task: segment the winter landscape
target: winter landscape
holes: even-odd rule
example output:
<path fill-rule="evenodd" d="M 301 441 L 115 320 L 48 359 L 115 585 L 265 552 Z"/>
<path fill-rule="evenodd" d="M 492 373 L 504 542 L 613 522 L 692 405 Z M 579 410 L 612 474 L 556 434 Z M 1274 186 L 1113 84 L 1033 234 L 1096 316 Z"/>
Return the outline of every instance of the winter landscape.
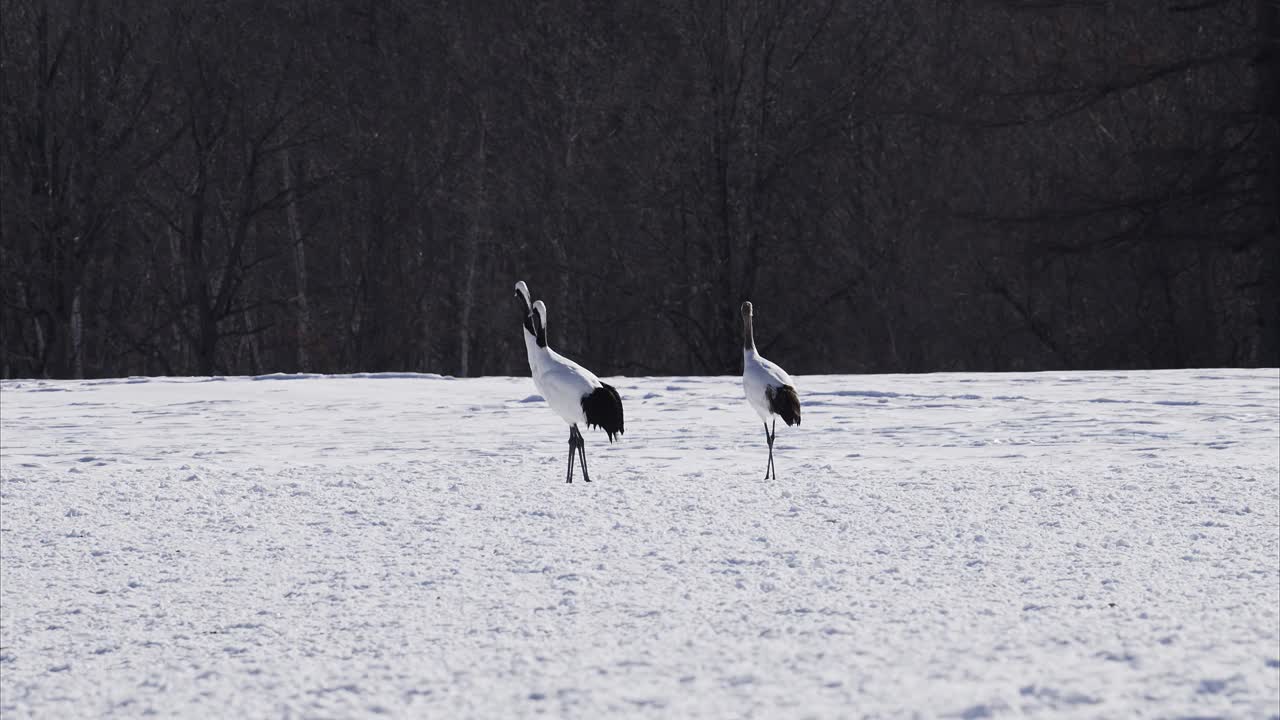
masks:
<path fill-rule="evenodd" d="M 611 446 L 597 430 L 584 434 L 593 483 L 564 484 L 567 427 L 548 410 L 528 377 L 465 379 L 410 374 L 4 382 L 1 391 L 0 711 L 6 717 L 193 717 L 814 717 L 1274 717 L 1280 714 L 1280 373 L 1265 369 L 987 374 L 797 376 L 805 422 L 777 430 L 777 480 L 763 481 L 768 448 L 737 377 L 611 378 L 626 403 L 626 434 Z"/>

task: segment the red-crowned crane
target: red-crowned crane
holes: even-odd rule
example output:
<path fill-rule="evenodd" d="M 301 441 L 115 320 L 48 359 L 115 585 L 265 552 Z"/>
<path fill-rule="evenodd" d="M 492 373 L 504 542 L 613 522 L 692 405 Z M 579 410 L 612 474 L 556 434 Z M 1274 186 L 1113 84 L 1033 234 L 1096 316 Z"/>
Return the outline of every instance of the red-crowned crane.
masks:
<path fill-rule="evenodd" d="M 742 303 L 741 310 L 743 325 L 743 386 L 747 401 L 764 422 L 769 453 L 765 479 L 769 479 L 771 470 L 776 480 L 776 470 L 773 459 L 773 447 L 776 434 L 776 418 L 781 417 L 787 426 L 801 424 L 801 407 L 793 381 L 781 367 L 759 355 L 753 339 L 753 307 L 750 301 Z"/>
<path fill-rule="evenodd" d="M 593 373 L 550 349 L 547 340 L 547 313 L 545 304 L 540 300 L 531 304 L 528 288 L 522 280 L 515 285 L 516 296 L 520 302 L 526 351 L 534 384 L 551 409 L 570 426 L 567 482 L 572 483 L 575 455 L 581 459 L 583 481 L 590 482 L 585 455 L 585 444 L 578 426 L 583 424 L 603 429 L 612 443 L 615 436 L 623 434 L 624 418 L 622 401 L 616 389 L 598 379 Z"/>

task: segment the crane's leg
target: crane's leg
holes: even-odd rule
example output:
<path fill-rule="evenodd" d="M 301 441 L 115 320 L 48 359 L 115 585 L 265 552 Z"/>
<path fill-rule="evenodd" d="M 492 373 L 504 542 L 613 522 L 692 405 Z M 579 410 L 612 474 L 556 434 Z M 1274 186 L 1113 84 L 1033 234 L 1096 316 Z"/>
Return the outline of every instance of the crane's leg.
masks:
<path fill-rule="evenodd" d="M 770 477 L 770 472 L 773 466 L 772 448 L 773 446 L 773 437 L 770 433 L 768 422 L 764 424 L 766 435 L 766 439 L 769 450 L 768 462 L 766 468 L 766 474 L 765 478 L 767 481 Z"/>
<path fill-rule="evenodd" d="M 568 444 L 569 449 L 568 464 L 568 468 L 566 478 L 566 483 L 572 483 L 573 470 L 574 466 L 576 447 L 575 437 L 576 433 L 576 427 L 571 426 Z"/>
<path fill-rule="evenodd" d="M 772 423 L 772 431 L 770 435 L 769 445 L 770 451 L 770 468 L 772 469 L 773 477 L 776 481 L 776 465 L 773 459 L 773 446 L 776 439 L 776 416 Z"/>
<path fill-rule="evenodd" d="M 585 441 L 579 430 L 577 433 L 577 445 L 580 456 L 580 461 L 585 482 L 591 482 L 587 470 L 587 464 L 585 456 Z"/>

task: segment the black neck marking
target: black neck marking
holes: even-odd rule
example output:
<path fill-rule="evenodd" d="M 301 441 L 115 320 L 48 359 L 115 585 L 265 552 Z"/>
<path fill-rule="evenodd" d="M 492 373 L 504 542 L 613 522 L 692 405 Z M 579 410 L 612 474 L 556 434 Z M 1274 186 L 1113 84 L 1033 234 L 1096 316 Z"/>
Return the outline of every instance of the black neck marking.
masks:
<path fill-rule="evenodd" d="M 531 334 L 536 335 L 534 326 L 533 313 L 528 301 L 521 292 L 516 292 L 515 294 L 521 310 L 523 327 Z"/>
<path fill-rule="evenodd" d="M 531 313 L 533 327 L 532 331 L 535 335 L 538 347 L 547 348 L 547 338 L 546 329 L 542 321 L 540 314 L 536 312 Z"/>

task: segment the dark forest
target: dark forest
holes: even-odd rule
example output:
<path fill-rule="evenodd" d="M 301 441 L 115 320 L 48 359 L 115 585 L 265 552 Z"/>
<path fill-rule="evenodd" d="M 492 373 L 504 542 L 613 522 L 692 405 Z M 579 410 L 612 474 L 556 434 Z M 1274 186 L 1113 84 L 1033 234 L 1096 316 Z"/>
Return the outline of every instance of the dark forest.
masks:
<path fill-rule="evenodd" d="M 1280 365 L 1279 5 L 1273 0 L 1003 2 L 730 0 L 715 2 L 210 1 L 3 0 L 0 195 L 1 372 L 5 378 L 419 370 L 461 376 L 527 373 L 512 285 L 521 278 L 549 305 L 551 345 L 604 375 L 727 374 L 741 371 L 738 303 L 754 301 L 759 349 L 797 374 Z"/>

